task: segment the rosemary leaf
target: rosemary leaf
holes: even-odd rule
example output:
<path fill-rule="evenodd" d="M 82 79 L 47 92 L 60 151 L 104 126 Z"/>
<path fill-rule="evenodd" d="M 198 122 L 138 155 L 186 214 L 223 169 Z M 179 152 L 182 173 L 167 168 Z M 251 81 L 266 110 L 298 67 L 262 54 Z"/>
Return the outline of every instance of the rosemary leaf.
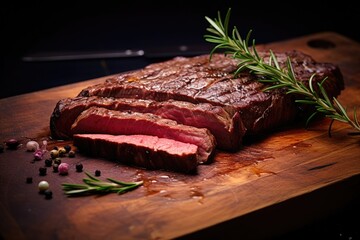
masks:
<path fill-rule="evenodd" d="M 360 125 L 357 117 L 356 108 L 354 108 L 354 119 L 356 124 L 359 125 Z"/>
<path fill-rule="evenodd" d="M 318 113 L 319 112 L 313 112 L 310 116 L 309 118 L 308 116 L 308 118 L 305 125 L 306 127 L 307 128 L 310 122 Z"/>
<path fill-rule="evenodd" d="M 87 172 L 84 173 L 91 179 L 95 181 L 99 181 L 101 180 L 92 175 Z"/>
<path fill-rule="evenodd" d="M 306 104 L 314 106 L 315 112 L 311 114 L 306 123 L 306 126 L 317 113 L 321 113 L 326 117 L 332 119 L 328 131 L 330 137 L 332 124 L 335 120 L 349 124 L 356 132 L 360 133 L 360 126 L 355 107 L 353 114 L 353 120 L 348 116 L 346 110 L 335 97 L 331 101 L 323 85 L 326 80 L 326 78 L 316 85 L 319 89 L 319 93 L 316 92 L 313 85 L 315 74 L 310 77 L 307 86 L 296 78 L 291 60 L 288 56 L 284 70 L 280 65 L 275 54 L 270 50 L 268 63 L 265 63 L 256 50 L 255 40 L 250 41 L 251 29 L 244 40 L 235 26 L 230 37 L 228 33 L 231 8 L 229 8 L 223 24 L 223 22 L 219 11 L 217 19 L 212 19 L 206 16 L 205 18 L 211 26 L 206 29 L 210 33 L 204 36 L 206 41 L 216 44 L 210 53 L 210 59 L 215 52 L 221 49 L 226 54 L 230 55 L 239 61 L 238 68 L 234 73 L 234 78 L 243 71 L 247 69 L 251 73 L 259 77 L 258 81 L 271 85 L 264 88 L 264 91 L 270 91 L 281 88 L 286 90 L 286 94 L 295 94 L 304 98 L 295 100 L 298 104 Z M 253 42 L 250 49 L 249 42 Z"/>
<path fill-rule="evenodd" d="M 91 192 L 91 191 L 95 189 L 86 188 L 88 189 L 78 189 L 70 190 L 66 191 L 66 194 L 70 196 L 71 195 L 78 195 L 87 194 Z"/>
<path fill-rule="evenodd" d="M 125 182 L 117 180 L 110 178 L 108 178 L 106 179 L 116 184 L 124 186 L 131 186 L 136 185 L 140 183 L 143 183 L 141 182 Z"/>

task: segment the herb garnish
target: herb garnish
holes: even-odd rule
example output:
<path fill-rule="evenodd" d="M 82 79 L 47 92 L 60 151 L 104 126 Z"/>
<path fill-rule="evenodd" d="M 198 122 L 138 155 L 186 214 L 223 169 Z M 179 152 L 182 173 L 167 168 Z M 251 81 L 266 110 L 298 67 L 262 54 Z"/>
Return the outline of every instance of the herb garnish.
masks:
<path fill-rule="evenodd" d="M 126 182 L 115 180 L 111 178 L 107 178 L 108 182 L 102 181 L 89 173 L 85 172 L 85 174 L 90 178 L 84 178 L 83 181 L 86 184 L 75 184 L 63 183 L 62 186 L 64 191 L 66 195 L 71 196 L 89 195 L 94 194 L 101 194 L 116 193 L 121 194 L 135 189 L 143 184 L 143 181 L 133 182 Z"/>
<path fill-rule="evenodd" d="M 204 17 L 210 23 L 210 27 L 206 30 L 213 35 L 204 35 L 206 41 L 217 44 L 212 50 L 210 54 L 210 59 L 214 52 L 221 49 L 225 50 L 223 54 L 232 54 L 232 57 L 239 60 L 238 68 L 233 75 L 235 76 L 247 68 L 251 73 L 260 76 L 257 81 L 272 84 L 264 90 L 267 91 L 280 88 L 286 88 L 286 94 L 298 94 L 305 97 L 302 99 L 294 100 L 298 103 L 307 104 L 314 106 L 316 111 L 310 115 L 306 123 L 306 126 L 316 114 L 321 113 L 326 117 L 332 119 L 328 131 L 330 136 L 332 124 L 335 120 L 346 123 L 353 127 L 357 132 L 354 134 L 360 134 L 360 125 L 357 117 L 356 108 L 354 108 L 354 113 L 353 120 L 349 118 L 345 109 L 335 97 L 331 100 L 328 96 L 323 86 L 326 78 L 319 83 L 317 83 L 320 93 L 314 91 L 313 81 L 315 74 L 310 77 L 308 86 L 297 80 L 289 56 L 287 59 L 285 68 L 281 68 L 273 51 L 269 51 L 270 55 L 268 63 L 258 55 L 255 45 L 255 40 L 251 41 L 253 46 L 249 47 L 249 43 L 251 30 L 247 34 L 246 39 L 243 40 L 235 26 L 230 37 L 228 28 L 231 9 L 229 8 L 224 21 L 224 23 L 221 18 L 220 12 L 218 12 L 218 18 L 213 20 L 208 17 Z"/>

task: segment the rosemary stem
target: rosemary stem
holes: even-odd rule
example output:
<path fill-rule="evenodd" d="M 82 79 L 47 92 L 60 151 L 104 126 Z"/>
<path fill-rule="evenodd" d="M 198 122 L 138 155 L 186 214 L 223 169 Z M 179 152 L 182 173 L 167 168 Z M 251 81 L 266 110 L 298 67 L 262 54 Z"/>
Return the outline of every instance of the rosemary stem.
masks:
<path fill-rule="evenodd" d="M 76 184 L 64 183 L 62 184 L 65 194 L 69 196 L 76 196 L 94 194 L 105 194 L 113 192 L 116 193 L 121 194 L 135 189 L 143 184 L 143 181 L 133 182 L 129 182 L 119 181 L 114 179 L 108 178 L 109 182 L 102 181 L 88 173 L 85 174 L 90 178 L 84 178 L 83 180 L 84 184 Z"/>

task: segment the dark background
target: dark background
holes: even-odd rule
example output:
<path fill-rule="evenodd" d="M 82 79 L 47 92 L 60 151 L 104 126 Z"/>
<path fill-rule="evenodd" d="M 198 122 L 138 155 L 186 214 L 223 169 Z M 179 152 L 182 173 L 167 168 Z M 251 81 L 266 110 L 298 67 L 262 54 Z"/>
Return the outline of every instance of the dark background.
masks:
<path fill-rule="evenodd" d="M 311 1 L 289 1 L 285 4 L 271 1 L 264 3 L 253 1 L 209 1 L 170 1 L 166 4 L 153 1 L 133 1 L 104 2 L 91 5 L 87 2 L 83 4 L 77 3 L 64 7 L 52 2 L 50 8 L 36 2 L 30 7 L 9 6 L 1 8 L 1 83 L 0 98 L 3 98 L 48 88 L 95 78 L 140 68 L 154 62 L 166 60 L 179 54 L 169 52 L 169 48 L 177 49 L 181 45 L 192 46 L 201 49 L 209 49 L 213 46 L 206 43 L 203 37 L 208 26 L 204 16 L 216 17 L 219 10 L 224 17 L 228 8 L 232 7 L 231 26 L 236 25 L 243 36 L 251 29 L 258 44 L 288 39 L 324 31 L 333 31 L 360 42 L 358 25 L 358 9 L 348 1 L 337 1 L 336 3 Z M 343 239 L 358 239 L 359 235 L 359 204 L 354 201 L 351 205 L 334 213 L 329 213 L 329 217 L 312 223 L 282 237 L 281 239 Z M 149 55 L 143 57 L 41 62 L 26 62 L 21 59 L 32 54 L 51 53 L 101 51 L 117 51 L 126 49 L 141 49 L 147 53 L 155 53 L 159 56 Z M 190 55 L 198 52 L 185 53 Z M 355 222 L 350 218 L 356 218 Z"/>
<path fill-rule="evenodd" d="M 317 1 L 290 1 L 286 4 L 270 1 L 263 3 L 255 1 L 216 0 L 210 1 L 171 1 L 160 4 L 155 1 L 108 1 L 98 2 L 92 5 L 87 2 L 83 4 L 72 4 L 66 7 L 59 6 L 55 3 L 50 7 L 44 7 L 43 3 L 35 3 L 30 7 L 9 6 L 1 8 L 1 78 L 1 85 L 0 98 L 6 97 L 75 82 L 91 79 L 111 74 L 140 68 L 150 63 L 164 60 L 179 53 L 170 54 L 168 47 L 177 48 L 182 45 L 193 46 L 210 49 L 211 45 L 204 40 L 203 36 L 206 32 L 208 25 L 204 17 L 208 16 L 212 18 L 216 17 L 219 10 L 224 17 L 228 8 L 232 7 L 231 26 L 236 25 L 243 36 L 251 29 L 258 44 L 287 39 L 323 31 L 334 31 L 358 41 L 360 40 L 359 32 L 356 26 L 358 16 L 357 8 L 346 1 L 338 1 L 338 4 L 326 3 L 317 3 Z M 26 62 L 21 59 L 25 56 L 41 53 L 59 53 L 75 51 L 79 53 L 90 51 L 117 51 L 125 49 L 141 49 L 148 53 L 166 54 L 162 57 L 149 56 L 138 58 L 121 58 L 47 62 Z M 197 51 L 188 53 L 188 55 L 201 53 Z"/>

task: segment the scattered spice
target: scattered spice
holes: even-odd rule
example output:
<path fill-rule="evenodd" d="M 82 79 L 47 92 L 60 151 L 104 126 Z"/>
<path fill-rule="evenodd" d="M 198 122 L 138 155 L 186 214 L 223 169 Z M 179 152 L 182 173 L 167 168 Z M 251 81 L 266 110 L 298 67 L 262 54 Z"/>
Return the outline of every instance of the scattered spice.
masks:
<path fill-rule="evenodd" d="M 47 172 L 47 168 L 43 167 L 40 167 L 39 170 L 39 175 L 41 176 L 45 176 Z"/>
<path fill-rule="evenodd" d="M 69 151 L 68 155 L 70 158 L 74 158 L 75 157 L 75 153 L 72 149 L 71 151 Z"/>
<path fill-rule="evenodd" d="M 44 191 L 45 199 L 51 199 L 53 195 L 52 191 L 48 189 Z"/>
<path fill-rule="evenodd" d="M 5 142 L 5 143 L 8 149 L 13 149 L 11 150 L 17 149 L 20 144 L 20 142 L 16 139 L 10 139 Z"/>
<path fill-rule="evenodd" d="M 39 144 L 35 141 L 31 141 L 33 140 L 29 141 L 28 141 L 26 145 L 26 147 L 27 151 L 32 152 L 34 152 L 40 148 Z"/>
<path fill-rule="evenodd" d="M 51 167 L 53 162 L 51 158 L 50 159 L 46 159 L 45 162 L 45 166 L 47 167 Z"/>
<path fill-rule="evenodd" d="M 59 157 L 64 157 L 66 153 L 66 152 L 65 148 L 59 148 L 58 153 Z"/>
<path fill-rule="evenodd" d="M 108 182 L 100 181 L 96 176 L 101 176 L 101 171 L 97 169 L 94 176 L 86 172 L 86 174 L 89 178 L 82 179 L 85 184 L 70 184 L 64 183 L 62 185 L 66 195 L 73 196 L 95 194 L 105 194 L 113 192 L 121 194 L 134 190 L 143 184 L 143 181 L 133 182 L 125 182 L 107 178 Z M 67 145 L 65 147 L 59 148 L 55 146 L 53 150 L 50 151 L 50 156 L 45 161 L 45 167 L 39 167 L 39 175 L 44 177 L 47 173 L 47 167 L 52 167 L 54 172 L 59 172 L 60 175 L 67 175 L 69 172 L 69 164 L 61 162 L 60 156 L 64 156 L 68 153 L 68 157 L 75 157 L 75 151 L 71 150 L 71 146 Z M 27 152 L 28 151 L 34 152 L 34 160 L 42 160 L 47 152 L 47 142 L 45 139 L 41 148 L 36 141 L 28 141 L 26 145 Z M 43 180 L 38 183 L 39 193 L 44 195 L 46 199 L 52 199 L 54 193 L 50 190 L 50 186 L 47 181 Z M 8 149 L 17 149 L 21 143 L 15 139 L 11 139 L 5 142 Z M 83 164 L 79 162 L 76 166 L 76 172 L 83 172 Z M 32 177 L 26 177 L 26 183 L 30 184 L 34 182 Z M 4 152 L 4 145 L 0 144 L 0 152 Z"/>
<path fill-rule="evenodd" d="M 61 160 L 60 158 L 55 158 L 54 161 L 54 163 L 60 165 L 62 161 Z"/>
<path fill-rule="evenodd" d="M 56 163 L 54 163 L 53 166 L 53 172 L 56 173 L 58 172 L 58 167 L 60 166 Z"/>
<path fill-rule="evenodd" d="M 61 163 L 58 168 L 60 176 L 61 175 L 67 175 L 69 170 L 69 164 L 65 163 Z"/>
<path fill-rule="evenodd" d="M 37 160 L 42 160 L 44 154 L 43 150 L 39 149 L 35 151 L 34 154 L 34 159 Z"/>
<path fill-rule="evenodd" d="M 58 157 L 59 155 L 59 151 L 54 149 L 50 151 L 50 155 L 52 159 L 54 159 Z"/>
<path fill-rule="evenodd" d="M 41 193 L 42 193 L 46 190 L 49 189 L 49 185 L 50 186 L 48 182 L 46 181 L 40 181 L 38 185 L 38 188 Z"/>
<path fill-rule="evenodd" d="M 82 172 L 83 168 L 83 164 L 79 163 L 77 164 L 76 165 L 76 171 L 78 172 Z"/>
<path fill-rule="evenodd" d="M 66 153 L 69 153 L 71 150 L 71 146 L 69 145 L 65 145 L 64 148 L 66 151 Z"/>

